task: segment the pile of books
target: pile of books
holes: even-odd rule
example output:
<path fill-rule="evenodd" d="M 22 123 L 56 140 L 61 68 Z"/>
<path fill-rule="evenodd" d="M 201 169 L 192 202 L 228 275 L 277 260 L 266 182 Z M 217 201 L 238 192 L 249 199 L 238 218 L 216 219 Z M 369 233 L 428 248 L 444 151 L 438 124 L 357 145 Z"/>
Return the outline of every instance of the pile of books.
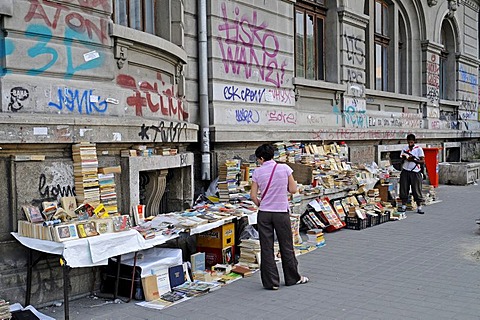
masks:
<path fill-rule="evenodd" d="M 219 173 L 219 180 L 218 184 L 219 194 L 219 202 L 228 202 L 234 199 L 239 196 L 238 191 L 237 184 L 240 178 L 241 172 L 241 166 L 240 168 L 241 161 L 237 159 L 227 159 L 225 163 L 220 166 Z"/>
<path fill-rule="evenodd" d="M 1 301 L 0 299 L 0 319 L 10 319 L 11 317 L 10 309 L 9 304 L 8 302 L 2 299 Z"/>
<path fill-rule="evenodd" d="M 82 203 L 87 202 L 95 206 L 100 203 L 100 193 L 98 177 L 98 162 L 95 143 L 83 142 L 82 143 L 73 145 L 72 149 L 74 164 L 75 189 L 76 193 L 77 202 Z"/>
<path fill-rule="evenodd" d="M 115 180 L 115 173 L 121 173 L 120 165 L 115 167 L 111 167 L 99 168 L 98 178 L 100 191 L 100 201 L 104 206 L 106 211 L 110 214 L 114 214 L 118 213 L 117 198 Z"/>
<path fill-rule="evenodd" d="M 19 219 L 18 224 L 18 233 L 20 236 L 37 239 L 44 240 L 54 241 L 52 230 L 52 226 L 45 226 L 41 223 L 33 223 Z"/>
<path fill-rule="evenodd" d="M 286 143 L 284 142 L 277 142 L 273 144 L 274 150 L 274 160 L 280 162 L 286 162 L 287 160 L 286 148 Z"/>
<path fill-rule="evenodd" d="M 307 231 L 307 244 L 318 247 L 324 246 L 325 245 L 325 241 L 323 231 L 322 229 L 311 229 Z"/>
<path fill-rule="evenodd" d="M 258 269 L 260 264 L 260 244 L 259 240 L 253 239 L 243 239 L 239 245 L 240 249 L 239 265 L 245 266 L 251 269 Z"/>

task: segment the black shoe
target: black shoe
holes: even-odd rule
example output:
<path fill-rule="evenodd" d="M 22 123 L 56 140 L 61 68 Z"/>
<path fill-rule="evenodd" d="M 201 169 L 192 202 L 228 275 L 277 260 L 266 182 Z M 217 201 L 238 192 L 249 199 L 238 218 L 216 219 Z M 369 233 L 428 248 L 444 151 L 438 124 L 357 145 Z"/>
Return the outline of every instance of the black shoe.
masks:
<path fill-rule="evenodd" d="M 425 214 L 425 211 L 424 213 L 423 208 L 418 208 L 417 211 L 418 214 Z"/>

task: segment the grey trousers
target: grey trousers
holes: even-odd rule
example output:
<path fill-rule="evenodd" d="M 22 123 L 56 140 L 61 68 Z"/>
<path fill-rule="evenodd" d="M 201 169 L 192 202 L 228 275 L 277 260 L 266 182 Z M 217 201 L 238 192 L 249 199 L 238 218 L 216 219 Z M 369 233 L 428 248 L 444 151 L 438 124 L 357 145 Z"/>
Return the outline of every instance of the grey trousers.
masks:
<path fill-rule="evenodd" d="M 406 204 L 409 195 L 410 187 L 411 188 L 415 203 L 420 206 L 423 201 L 422 190 L 422 174 L 419 172 L 415 172 L 406 170 L 402 170 L 400 176 L 400 199 L 402 200 L 402 204 Z"/>
<path fill-rule="evenodd" d="M 261 260 L 260 267 L 262 283 L 264 287 L 269 289 L 280 284 L 280 280 L 278 270 L 275 262 L 274 241 L 274 230 L 280 247 L 282 266 L 286 286 L 297 284 L 301 277 L 298 271 L 298 263 L 294 251 L 290 217 L 288 212 L 277 212 L 259 211 L 257 221 L 261 250 Z"/>

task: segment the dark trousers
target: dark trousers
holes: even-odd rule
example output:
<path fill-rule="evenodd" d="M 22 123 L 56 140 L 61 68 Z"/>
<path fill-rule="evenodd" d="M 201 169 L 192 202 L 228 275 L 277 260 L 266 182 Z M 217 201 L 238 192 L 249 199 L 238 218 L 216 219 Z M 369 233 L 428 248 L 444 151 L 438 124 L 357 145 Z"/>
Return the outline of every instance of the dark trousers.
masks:
<path fill-rule="evenodd" d="M 295 256 L 292 234 L 290 217 L 288 212 L 278 212 L 258 211 L 257 223 L 261 248 L 261 256 L 260 267 L 262 283 L 265 288 L 271 288 L 280 284 L 280 280 L 278 270 L 275 262 L 274 241 L 274 230 L 280 247 L 281 258 L 285 282 L 287 286 L 296 284 L 300 280 L 301 276 L 298 272 L 298 262 Z"/>
<path fill-rule="evenodd" d="M 419 206 L 423 202 L 422 189 L 422 174 L 419 172 L 415 172 L 406 170 L 402 170 L 400 176 L 400 199 L 402 200 L 402 204 L 406 204 L 409 194 L 410 188 L 411 186 L 412 193 L 415 201 Z"/>

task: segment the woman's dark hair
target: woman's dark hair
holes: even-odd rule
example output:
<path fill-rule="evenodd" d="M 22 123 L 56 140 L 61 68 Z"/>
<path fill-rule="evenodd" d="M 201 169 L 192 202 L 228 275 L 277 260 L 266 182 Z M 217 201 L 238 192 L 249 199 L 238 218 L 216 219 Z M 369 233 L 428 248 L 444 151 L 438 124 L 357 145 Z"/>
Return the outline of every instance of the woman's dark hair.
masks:
<path fill-rule="evenodd" d="M 272 159 L 274 155 L 274 149 L 272 145 L 268 144 L 263 144 L 256 149 L 255 154 L 256 158 L 259 158 L 257 159 L 263 158 L 264 161 L 268 161 Z"/>
<path fill-rule="evenodd" d="M 406 139 L 408 140 L 406 141 L 416 141 L 416 138 L 414 134 L 408 134 Z"/>

